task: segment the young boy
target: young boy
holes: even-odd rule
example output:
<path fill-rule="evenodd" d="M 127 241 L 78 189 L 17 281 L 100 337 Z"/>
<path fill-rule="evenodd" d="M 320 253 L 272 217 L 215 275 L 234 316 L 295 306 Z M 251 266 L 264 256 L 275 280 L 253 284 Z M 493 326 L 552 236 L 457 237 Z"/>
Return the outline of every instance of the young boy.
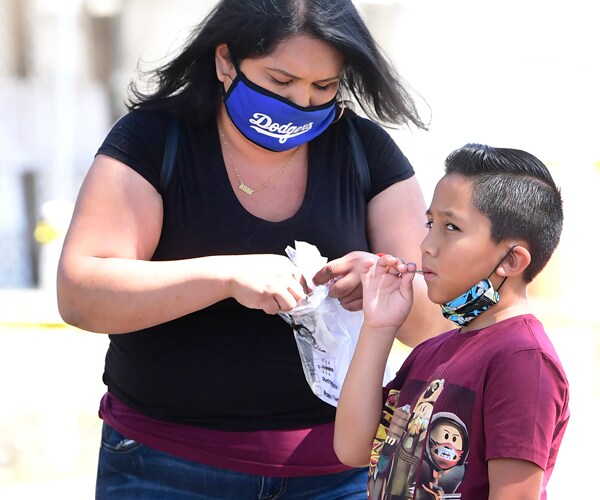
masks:
<path fill-rule="evenodd" d="M 372 499 L 546 499 L 546 488 L 569 417 L 567 380 L 557 355 L 540 322 L 531 314 L 526 293 L 527 284 L 543 269 L 558 244 L 563 220 L 561 195 L 545 165 L 524 151 L 469 144 L 447 157 L 445 175 L 435 188 L 432 204 L 426 214 L 429 233 L 421 244 L 423 271 L 430 299 L 442 306 L 442 313 L 459 327 L 417 345 L 382 394 L 381 385 L 385 364 L 396 331 L 408 314 L 412 301 L 412 280 L 417 267 L 386 254 L 373 265 L 366 265 L 362 275 L 364 322 L 356 350 L 342 390 L 336 416 L 335 449 L 341 461 L 352 466 L 370 465 L 368 492 Z"/>

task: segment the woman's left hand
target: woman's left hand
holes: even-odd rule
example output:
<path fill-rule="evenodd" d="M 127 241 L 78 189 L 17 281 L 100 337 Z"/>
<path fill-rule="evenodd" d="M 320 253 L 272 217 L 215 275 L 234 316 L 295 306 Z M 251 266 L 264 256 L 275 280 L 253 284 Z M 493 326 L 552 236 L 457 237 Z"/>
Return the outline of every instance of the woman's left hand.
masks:
<path fill-rule="evenodd" d="M 331 297 L 339 299 L 341 305 L 346 309 L 350 311 L 357 311 L 362 309 L 362 285 L 360 276 L 366 262 L 375 263 L 379 257 L 371 253 L 362 251 L 353 251 L 340 258 L 330 261 L 312 278 L 315 285 L 322 285 L 327 283 L 333 279 L 335 283 L 330 289 L 329 294 Z"/>

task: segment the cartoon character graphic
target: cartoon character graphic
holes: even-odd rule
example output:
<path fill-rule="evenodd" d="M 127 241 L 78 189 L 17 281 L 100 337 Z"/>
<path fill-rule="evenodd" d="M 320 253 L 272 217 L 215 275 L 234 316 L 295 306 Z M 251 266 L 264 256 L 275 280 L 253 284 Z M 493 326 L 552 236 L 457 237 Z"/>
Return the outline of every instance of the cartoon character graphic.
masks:
<path fill-rule="evenodd" d="M 431 382 L 416 403 L 411 418 L 408 423 L 406 432 L 397 451 L 394 463 L 390 470 L 389 491 L 391 498 L 397 497 L 402 498 L 413 498 L 416 476 L 429 424 L 435 403 L 443 390 L 445 383 L 444 379 L 438 379 Z"/>
<path fill-rule="evenodd" d="M 417 401 L 411 414 L 409 405 L 400 408 L 396 408 L 390 422 L 390 429 L 380 450 L 378 462 L 369 484 L 369 495 L 373 498 L 412 498 L 415 491 L 416 477 L 434 405 L 444 387 L 445 379 L 437 379 L 429 383 Z M 404 427 L 404 432 L 399 431 Z"/>
<path fill-rule="evenodd" d="M 403 407 L 396 409 L 396 404 L 393 405 L 393 414 L 389 423 L 389 427 L 382 444 L 378 446 L 374 446 L 374 452 L 371 458 L 372 462 L 371 479 L 369 487 L 370 496 L 373 498 L 380 498 L 387 485 L 389 474 L 385 473 L 388 471 L 405 430 L 410 417 L 410 405 L 404 405 Z M 392 397 L 396 399 L 393 403 L 397 403 L 397 397 L 399 393 L 398 392 Z"/>
<path fill-rule="evenodd" d="M 429 433 L 419 479 L 419 484 L 416 499 L 459 499 L 461 494 L 455 494 L 465 475 L 470 442 L 468 431 L 462 420 L 452 412 L 441 412 L 436 414 L 431 418 Z"/>

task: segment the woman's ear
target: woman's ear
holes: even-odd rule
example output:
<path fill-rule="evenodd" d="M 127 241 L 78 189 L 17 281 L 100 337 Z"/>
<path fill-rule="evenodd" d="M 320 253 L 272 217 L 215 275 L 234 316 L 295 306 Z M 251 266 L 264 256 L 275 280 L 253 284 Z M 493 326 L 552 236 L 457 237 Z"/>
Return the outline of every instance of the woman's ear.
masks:
<path fill-rule="evenodd" d="M 230 85 L 234 78 L 235 70 L 227 44 L 224 43 L 217 46 L 215 50 L 215 65 L 217 78 L 225 85 L 228 80 Z"/>
<path fill-rule="evenodd" d="M 499 276 L 508 277 L 513 277 L 522 274 L 531 262 L 531 255 L 528 249 L 520 244 L 516 244 L 511 247 L 511 250 L 503 261 L 496 270 L 496 272 Z"/>

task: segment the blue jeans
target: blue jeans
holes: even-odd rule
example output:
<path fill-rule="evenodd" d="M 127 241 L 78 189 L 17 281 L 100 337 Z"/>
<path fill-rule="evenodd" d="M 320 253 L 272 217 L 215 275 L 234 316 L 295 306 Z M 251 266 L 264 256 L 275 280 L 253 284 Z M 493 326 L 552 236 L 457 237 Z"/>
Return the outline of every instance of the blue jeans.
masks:
<path fill-rule="evenodd" d="M 127 438 L 106 424 L 102 426 L 102 443 L 99 457 L 96 496 L 97 500 L 139 499 L 182 500 L 192 499 L 203 500 L 264 500 L 268 499 L 299 500 L 363 500 L 367 498 L 366 490 L 367 472 L 363 468 L 335 474 L 292 478 L 280 478 L 265 477 L 217 468 L 178 458 L 163 452 L 147 447 Z"/>

